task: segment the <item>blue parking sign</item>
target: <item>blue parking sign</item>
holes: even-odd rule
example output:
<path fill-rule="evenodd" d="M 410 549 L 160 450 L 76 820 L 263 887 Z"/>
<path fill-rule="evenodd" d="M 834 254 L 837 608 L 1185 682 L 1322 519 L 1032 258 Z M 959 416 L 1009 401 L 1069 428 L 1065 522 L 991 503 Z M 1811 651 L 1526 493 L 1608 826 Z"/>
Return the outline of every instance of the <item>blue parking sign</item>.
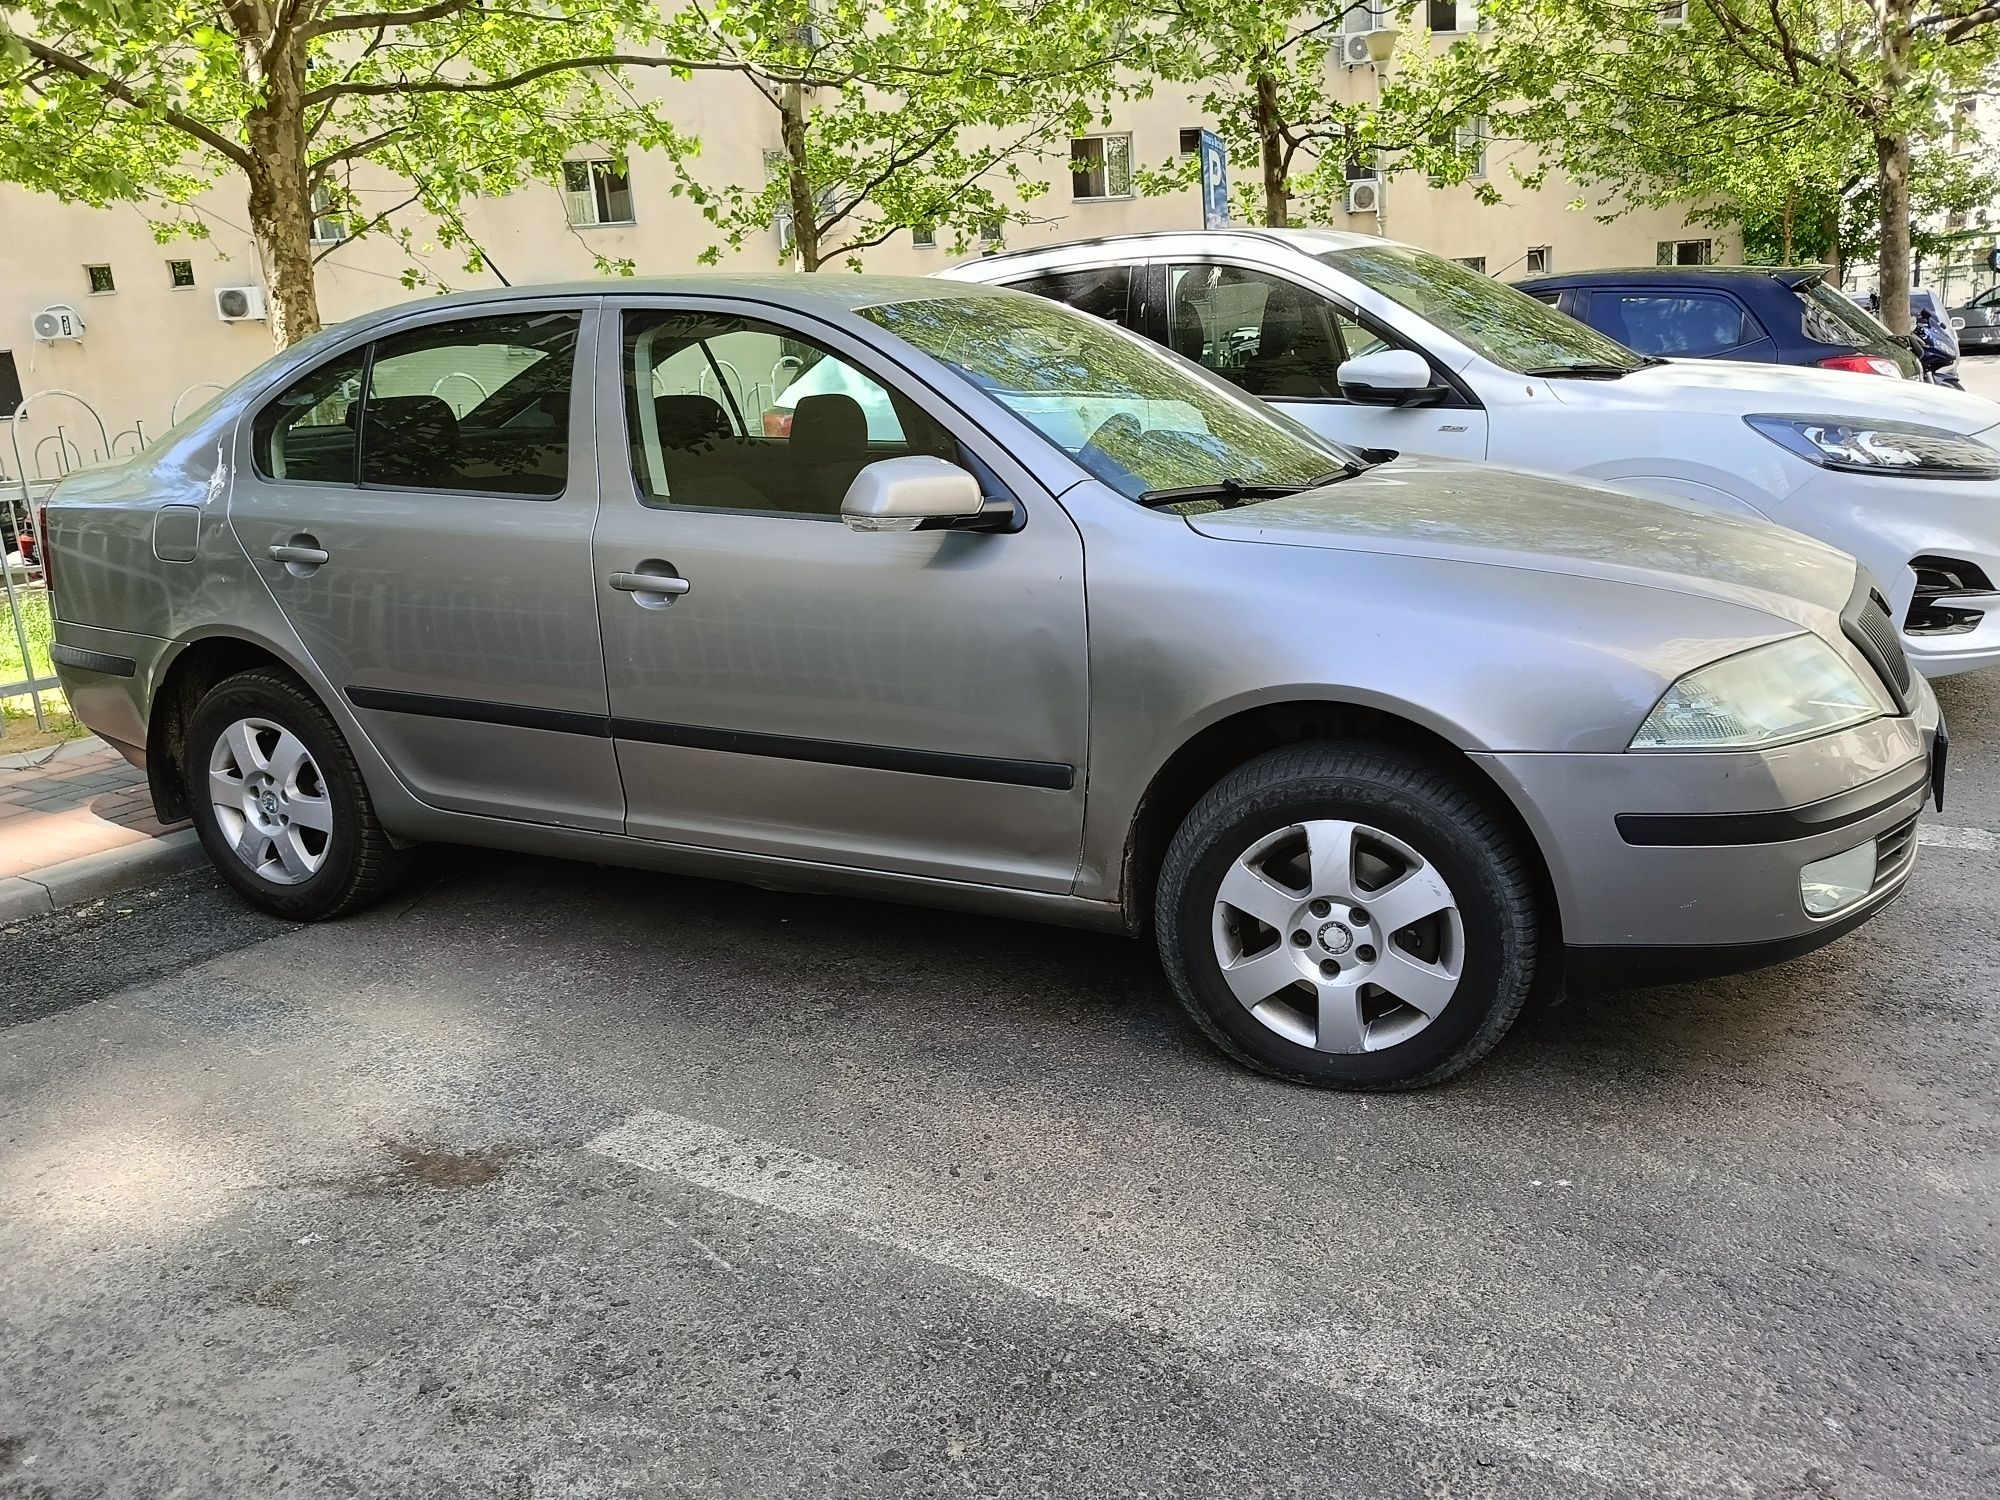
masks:
<path fill-rule="evenodd" d="M 1203 223 L 1205 230 L 1227 227 L 1229 220 L 1226 144 L 1215 131 L 1204 128 L 1199 132 L 1199 146 Z"/>

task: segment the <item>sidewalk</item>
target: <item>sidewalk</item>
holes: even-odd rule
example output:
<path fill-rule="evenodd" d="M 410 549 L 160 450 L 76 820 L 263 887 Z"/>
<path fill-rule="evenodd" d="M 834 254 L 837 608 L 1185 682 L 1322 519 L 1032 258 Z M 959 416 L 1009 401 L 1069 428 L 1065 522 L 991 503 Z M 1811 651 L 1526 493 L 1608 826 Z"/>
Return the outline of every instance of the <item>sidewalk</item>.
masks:
<path fill-rule="evenodd" d="M 0 922 L 140 882 L 194 857 L 198 847 L 185 822 L 163 826 L 154 815 L 143 775 L 99 739 L 89 738 L 0 758 Z"/>

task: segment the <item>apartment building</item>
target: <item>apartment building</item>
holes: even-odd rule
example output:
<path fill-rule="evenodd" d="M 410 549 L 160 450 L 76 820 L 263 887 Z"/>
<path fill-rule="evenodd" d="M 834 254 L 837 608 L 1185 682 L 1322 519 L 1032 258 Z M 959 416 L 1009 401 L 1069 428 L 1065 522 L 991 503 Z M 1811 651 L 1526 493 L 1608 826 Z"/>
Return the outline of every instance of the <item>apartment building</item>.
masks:
<path fill-rule="evenodd" d="M 158 436 L 173 420 L 271 355 L 260 267 L 238 184 L 229 178 L 195 205 L 210 237 L 159 243 L 137 207 L 94 210 L 0 185 L 0 415 L 34 392 L 67 391 L 35 401 L 21 433 L 25 469 L 46 474 Z M 1483 207 L 1472 184 L 1438 188 L 1416 173 L 1359 179 L 1332 226 L 1410 241 L 1507 279 L 1554 268 L 1733 258 L 1737 242 L 1672 210 L 1639 209 L 1604 222 L 1609 207 L 1558 181 L 1528 192 L 1507 172 L 1521 148 L 1491 139 L 1479 168 L 1506 201 Z M 630 262 L 640 275 L 688 272 L 719 237 L 697 209 L 672 193 L 673 166 L 643 155 L 620 167 L 579 152 L 561 182 L 465 205 L 463 222 L 499 272 L 514 285 L 592 277 L 599 258 Z M 1011 247 L 1201 223 L 1198 191 L 1138 197 L 1133 172 L 1191 150 L 1203 122 L 1191 95 L 1164 91 L 1119 111 L 1115 128 L 1056 150 L 1045 163 L 1051 190 L 1032 204 L 1034 223 L 1007 225 L 995 241 Z M 677 124 L 702 139 L 701 171 L 715 181 L 760 182 L 779 143 L 777 112 L 756 105 L 748 80 L 716 73 L 669 85 Z M 413 257 L 385 235 L 344 240 L 332 219 L 316 222 L 320 311 L 329 323 L 417 295 L 404 282 Z M 863 256 L 866 270 L 923 275 L 954 261 L 951 246 L 906 230 Z M 464 251 L 439 249 L 415 223 L 415 261 L 430 279 L 459 290 L 495 283 L 492 270 L 466 271 Z M 786 265 L 780 233 L 772 231 L 721 257 L 723 268 L 768 271 Z M 1347 61 L 1335 60 L 1335 86 L 1365 98 L 1381 81 L 1363 46 Z M 1471 5 L 1431 2 L 1426 15 L 1438 37 L 1473 22 Z M 363 213 L 399 202 L 408 189 L 387 179 L 356 184 Z M 7 437 L 0 434 L 0 471 L 19 473 Z M 1254 175 L 1255 162 L 1231 162 L 1234 177 Z"/>

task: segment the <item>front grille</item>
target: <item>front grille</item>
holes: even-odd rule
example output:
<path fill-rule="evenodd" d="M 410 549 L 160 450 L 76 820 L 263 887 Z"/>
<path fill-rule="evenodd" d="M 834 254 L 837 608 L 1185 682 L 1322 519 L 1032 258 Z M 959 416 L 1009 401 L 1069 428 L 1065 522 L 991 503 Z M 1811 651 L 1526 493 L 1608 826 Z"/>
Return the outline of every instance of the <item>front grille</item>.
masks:
<path fill-rule="evenodd" d="M 1907 712 L 1912 670 L 1886 600 L 1863 581 L 1858 587 L 1842 619 L 1844 632 L 1874 667 L 1895 698 L 1899 709 Z"/>
<path fill-rule="evenodd" d="M 1901 881 L 1914 865 L 1917 848 L 1917 815 L 1913 816 L 1878 836 L 1876 843 L 1876 869 L 1870 892 L 1871 896 L 1883 892 Z"/>

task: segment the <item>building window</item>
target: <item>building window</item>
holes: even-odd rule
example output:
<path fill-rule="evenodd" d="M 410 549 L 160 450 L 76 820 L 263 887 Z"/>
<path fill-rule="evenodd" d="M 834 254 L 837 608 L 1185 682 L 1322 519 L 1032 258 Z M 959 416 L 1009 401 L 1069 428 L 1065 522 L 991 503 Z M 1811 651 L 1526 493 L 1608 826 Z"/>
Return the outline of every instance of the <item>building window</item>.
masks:
<path fill-rule="evenodd" d="M 1712 255 L 1712 241 L 1708 239 L 1697 240 L 1659 241 L 1656 246 L 1656 263 L 1660 265 L 1686 265 L 1699 266 L 1711 264 Z"/>
<path fill-rule="evenodd" d="M 1354 3 L 1341 15 L 1339 29 L 1344 33 L 1353 34 L 1382 29 L 1388 24 L 1388 0 L 1368 0 L 1368 3 Z"/>
<path fill-rule="evenodd" d="M 1678 26 L 1685 24 L 1687 17 L 1686 0 L 1667 0 L 1659 5 L 1657 11 L 1661 24 Z"/>
<path fill-rule="evenodd" d="M 331 190 L 324 183 L 313 190 L 311 198 L 312 217 L 310 234 L 311 242 L 320 244 L 335 244 L 343 242 L 350 237 L 346 219 L 335 211 Z"/>
<path fill-rule="evenodd" d="M 1191 155 L 1199 153 L 1203 127 L 1193 127 L 1180 129 L 1178 139 L 1178 148 L 1181 155 Z"/>
<path fill-rule="evenodd" d="M 1427 26 L 1433 33 L 1448 33 L 1476 29 L 1473 17 L 1474 6 L 1470 0 L 1427 0 Z"/>
<path fill-rule="evenodd" d="M 85 265 L 89 291 L 93 294 L 107 294 L 115 291 L 115 284 L 111 267 L 107 265 Z"/>
<path fill-rule="evenodd" d="M 195 284 L 194 269 L 190 260 L 174 259 L 167 262 L 171 288 L 192 288 Z"/>
<path fill-rule="evenodd" d="M 22 388 L 14 355 L 9 351 L 0 351 L 0 418 L 10 417 L 20 405 L 23 397 Z"/>
<path fill-rule="evenodd" d="M 978 235 L 981 244 L 990 247 L 997 247 L 1002 244 L 1003 232 L 1003 220 L 996 218 L 983 221 L 979 226 Z"/>
<path fill-rule="evenodd" d="M 1551 269 L 1552 259 L 1552 246 L 1538 246 L 1527 249 L 1525 257 L 1525 270 L 1527 275 L 1537 275 L 1548 274 Z"/>
<path fill-rule="evenodd" d="M 607 158 L 563 163 L 563 185 L 568 221 L 575 227 L 634 223 L 633 201 L 628 175 Z"/>
<path fill-rule="evenodd" d="M 1486 258 L 1483 256 L 1458 257 L 1455 262 L 1481 274 L 1486 274 Z"/>
<path fill-rule="evenodd" d="M 937 244 L 935 225 L 925 224 L 911 227 L 912 244 L 919 248 L 932 248 Z"/>
<path fill-rule="evenodd" d="M 1072 175 L 1073 197 L 1077 201 L 1130 197 L 1132 193 L 1132 138 L 1130 134 L 1083 136 L 1072 141 Z"/>

